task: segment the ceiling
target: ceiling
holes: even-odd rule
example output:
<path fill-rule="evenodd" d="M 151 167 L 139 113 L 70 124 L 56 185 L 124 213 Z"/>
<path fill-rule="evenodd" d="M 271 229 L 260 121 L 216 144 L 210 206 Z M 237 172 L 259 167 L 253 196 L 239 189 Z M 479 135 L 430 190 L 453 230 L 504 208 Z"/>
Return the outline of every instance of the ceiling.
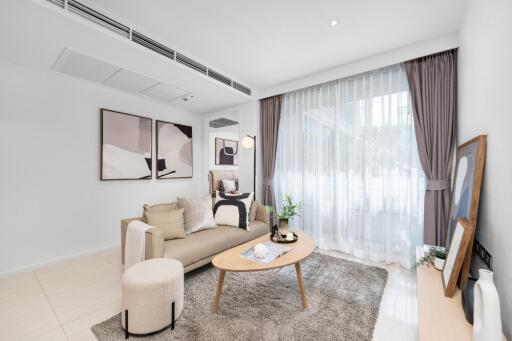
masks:
<path fill-rule="evenodd" d="M 0 0 L 0 60 L 39 70 L 57 72 L 94 82 L 165 103 L 196 113 L 207 113 L 238 105 L 255 99 L 248 95 L 216 80 L 159 54 L 91 21 L 44 0 Z"/>
<path fill-rule="evenodd" d="M 133 26 L 155 35 L 170 46 L 190 54 L 200 61 L 214 66 L 224 73 L 257 89 L 262 89 L 339 65 L 421 41 L 430 39 L 456 31 L 462 18 L 467 1 L 463 0 L 294 0 L 189 0 L 185 1 L 171 0 L 82 0 L 92 6 L 127 21 Z M 332 28 L 328 22 L 335 17 L 340 23 Z"/>
<path fill-rule="evenodd" d="M 248 95 L 211 77 L 192 70 L 175 61 L 135 43 L 125 36 L 120 35 L 45 0 L 0 0 L 0 60 L 49 71 L 53 70 L 63 51 L 71 51 L 82 57 L 72 60 L 70 72 L 64 68 L 61 72 L 88 79 L 97 75 L 96 82 L 164 102 L 196 113 L 208 113 L 236 106 L 258 98 L 258 93 L 263 94 L 279 84 L 381 53 L 456 32 L 464 12 L 467 0 L 277 0 L 184 0 L 79 0 L 84 4 L 165 45 L 252 89 L 252 95 Z M 329 22 L 336 18 L 340 23 L 333 27 Z M 181 99 L 192 94 L 193 98 L 187 101 Z M 86 59 L 91 63 L 74 64 Z"/>

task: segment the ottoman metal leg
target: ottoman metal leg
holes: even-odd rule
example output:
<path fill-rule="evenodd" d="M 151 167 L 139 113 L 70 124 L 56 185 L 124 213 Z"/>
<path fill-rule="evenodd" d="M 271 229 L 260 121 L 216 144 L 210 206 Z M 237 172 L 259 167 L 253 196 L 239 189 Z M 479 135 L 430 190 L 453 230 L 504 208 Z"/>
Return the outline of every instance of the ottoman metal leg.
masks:
<path fill-rule="evenodd" d="M 129 335 L 128 322 L 128 310 L 125 310 L 125 339 L 128 339 Z"/>
<path fill-rule="evenodd" d="M 173 300 L 172 305 L 172 306 L 171 310 L 172 308 L 171 316 L 172 320 L 171 325 L 171 330 L 174 330 L 175 326 L 175 303 Z"/>

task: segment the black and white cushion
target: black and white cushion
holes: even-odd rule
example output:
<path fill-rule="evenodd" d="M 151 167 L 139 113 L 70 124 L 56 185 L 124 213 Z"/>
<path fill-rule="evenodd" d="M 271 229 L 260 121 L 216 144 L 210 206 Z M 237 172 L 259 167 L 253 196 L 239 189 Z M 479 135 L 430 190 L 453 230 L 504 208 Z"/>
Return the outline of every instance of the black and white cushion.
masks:
<path fill-rule="evenodd" d="M 253 200 L 254 192 L 246 193 L 229 194 L 217 191 L 215 203 L 213 210 L 215 221 L 217 225 L 225 225 L 243 228 L 249 231 L 249 214 L 251 203 Z"/>

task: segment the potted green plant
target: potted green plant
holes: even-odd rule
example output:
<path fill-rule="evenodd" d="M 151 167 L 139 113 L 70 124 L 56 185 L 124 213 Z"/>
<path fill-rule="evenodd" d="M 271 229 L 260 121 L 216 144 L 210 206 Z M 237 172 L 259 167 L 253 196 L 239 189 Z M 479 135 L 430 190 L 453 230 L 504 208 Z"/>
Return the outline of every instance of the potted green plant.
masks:
<path fill-rule="evenodd" d="M 433 264 L 436 269 L 441 270 L 443 269 L 446 258 L 448 253 L 447 249 L 443 247 L 434 246 L 425 252 L 423 257 L 419 259 L 416 265 Z"/>
<path fill-rule="evenodd" d="M 278 227 L 280 235 L 285 235 L 288 233 L 289 219 L 295 216 L 298 216 L 302 208 L 302 202 L 294 202 L 289 194 L 285 194 L 283 201 L 282 209 L 278 211 L 275 210 L 271 207 L 267 207 L 267 211 L 271 214 L 276 215 L 279 221 Z"/>

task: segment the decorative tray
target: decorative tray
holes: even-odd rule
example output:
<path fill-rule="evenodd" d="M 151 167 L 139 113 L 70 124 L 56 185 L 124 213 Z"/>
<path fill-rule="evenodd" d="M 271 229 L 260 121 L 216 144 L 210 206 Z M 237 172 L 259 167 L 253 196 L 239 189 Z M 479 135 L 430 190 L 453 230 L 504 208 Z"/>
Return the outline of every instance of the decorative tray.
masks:
<path fill-rule="evenodd" d="M 296 242 L 298 239 L 298 235 L 295 233 L 293 233 L 294 237 L 294 240 L 287 240 L 285 235 L 281 235 L 277 232 L 276 234 L 272 235 L 271 234 L 270 240 L 277 243 L 284 243 L 282 244 L 292 243 Z"/>

